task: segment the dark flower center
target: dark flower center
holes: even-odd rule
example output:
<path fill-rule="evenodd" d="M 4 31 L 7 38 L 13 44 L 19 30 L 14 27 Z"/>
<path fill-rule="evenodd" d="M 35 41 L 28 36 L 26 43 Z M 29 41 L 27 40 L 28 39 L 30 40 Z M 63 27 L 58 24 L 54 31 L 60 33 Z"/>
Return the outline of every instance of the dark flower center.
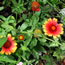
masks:
<path fill-rule="evenodd" d="M 7 49 L 11 47 L 11 42 L 7 40 L 3 46 L 3 47 Z"/>
<path fill-rule="evenodd" d="M 56 32 L 57 28 L 55 25 L 53 25 L 48 29 L 52 32 Z"/>

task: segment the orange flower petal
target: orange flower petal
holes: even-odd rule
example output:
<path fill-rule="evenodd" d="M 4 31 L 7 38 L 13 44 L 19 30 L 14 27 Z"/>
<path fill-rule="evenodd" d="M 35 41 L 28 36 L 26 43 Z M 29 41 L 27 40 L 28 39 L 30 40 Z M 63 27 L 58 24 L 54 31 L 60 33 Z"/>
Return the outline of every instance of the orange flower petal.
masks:
<path fill-rule="evenodd" d="M 40 9 L 40 7 L 39 9 L 40 5 L 37 1 L 33 1 L 32 4 L 32 11 L 39 11 Z"/>

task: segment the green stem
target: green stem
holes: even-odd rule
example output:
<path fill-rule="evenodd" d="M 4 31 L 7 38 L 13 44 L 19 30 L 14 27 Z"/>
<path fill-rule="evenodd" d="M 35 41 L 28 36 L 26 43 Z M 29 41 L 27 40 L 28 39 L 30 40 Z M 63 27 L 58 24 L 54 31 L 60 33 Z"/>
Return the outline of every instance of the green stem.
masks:
<path fill-rule="evenodd" d="M 52 42 L 55 41 L 46 37 L 46 39 L 52 41 Z"/>
<path fill-rule="evenodd" d="M 33 32 L 29 32 L 23 31 L 20 33 L 31 34 L 36 34 Z M 47 38 L 46 39 L 53 42 L 55 40 L 50 39 L 46 37 L 43 38 Z M 43 37 L 43 34 L 39 34 L 42 36 L 39 37 Z M 18 32 L 17 29 L 16 31 Z"/>
<path fill-rule="evenodd" d="M 47 38 L 45 39 L 52 41 L 55 41 L 46 37 L 43 38 Z M 27 33 L 25 34 L 29 33 L 28 34 L 31 32 L 25 32 L 24 31 L 21 33 Z M 32 32 L 30 33 L 32 34 L 36 34 Z M 41 36 L 43 37 L 42 33 Z"/>

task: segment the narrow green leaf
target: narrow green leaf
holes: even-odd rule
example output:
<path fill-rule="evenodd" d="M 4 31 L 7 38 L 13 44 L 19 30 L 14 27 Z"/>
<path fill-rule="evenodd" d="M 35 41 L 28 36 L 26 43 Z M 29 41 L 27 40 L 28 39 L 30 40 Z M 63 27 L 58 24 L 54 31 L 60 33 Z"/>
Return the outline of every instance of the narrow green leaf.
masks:
<path fill-rule="evenodd" d="M 34 49 L 32 50 L 33 56 L 37 59 L 39 59 L 39 55 L 37 51 Z"/>
<path fill-rule="evenodd" d="M 3 7 L 4 6 L 0 7 L 0 11 L 1 11 L 5 8 Z"/>
<path fill-rule="evenodd" d="M 28 36 L 30 37 L 25 41 L 24 40 L 24 45 L 27 46 L 28 46 L 32 39 L 32 36 Z"/>
<path fill-rule="evenodd" d="M 26 22 L 22 24 L 20 28 L 21 32 L 22 31 L 28 27 L 28 23 Z"/>
<path fill-rule="evenodd" d="M 5 23 L 6 19 L 4 16 L 0 15 L 0 17 Z"/>
<path fill-rule="evenodd" d="M 61 47 L 60 45 L 61 50 L 65 50 L 65 43 L 62 43 Z"/>
<path fill-rule="evenodd" d="M 8 32 L 9 32 L 14 29 L 13 26 L 6 24 L 8 23 L 3 23 L 1 26 Z"/>
<path fill-rule="evenodd" d="M 8 56 L 0 56 L 0 61 L 3 61 L 12 63 L 16 63 L 16 61 L 7 57 Z"/>
<path fill-rule="evenodd" d="M 35 37 L 31 42 L 30 45 L 30 47 L 31 49 L 37 45 L 37 41 Z"/>

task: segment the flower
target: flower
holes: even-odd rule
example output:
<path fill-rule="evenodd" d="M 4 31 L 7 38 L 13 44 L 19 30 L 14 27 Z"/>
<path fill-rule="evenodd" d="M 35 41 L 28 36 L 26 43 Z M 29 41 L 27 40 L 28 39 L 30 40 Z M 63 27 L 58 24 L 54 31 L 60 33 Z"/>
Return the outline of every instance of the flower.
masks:
<path fill-rule="evenodd" d="M 43 32 L 39 29 L 35 29 L 34 32 L 34 37 L 39 38 L 41 33 Z"/>
<path fill-rule="evenodd" d="M 64 24 L 59 24 L 57 23 L 57 19 L 55 18 L 51 19 L 50 17 L 48 20 L 49 21 L 46 21 L 43 25 L 43 30 L 45 33 L 45 35 L 52 36 L 54 37 L 52 38 L 60 37 L 60 34 L 63 34 L 64 30 L 63 32 L 63 28 L 62 25 Z"/>
<path fill-rule="evenodd" d="M 39 11 L 40 9 L 40 7 L 39 9 L 40 5 L 37 1 L 33 1 L 32 4 L 32 11 Z"/>
<path fill-rule="evenodd" d="M 20 62 L 16 65 L 22 65 L 24 63 Z"/>
<path fill-rule="evenodd" d="M 7 40 L 2 47 L 2 51 L 1 49 L 0 53 L 3 54 L 5 53 L 6 55 L 10 55 L 10 54 L 15 52 L 17 48 L 17 44 L 15 40 L 14 42 L 14 37 L 11 37 L 11 34 L 8 34 L 7 36 Z"/>
<path fill-rule="evenodd" d="M 23 40 L 24 38 L 24 36 L 23 35 L 19 35 L 18 38 L 19 40 Z"/>

